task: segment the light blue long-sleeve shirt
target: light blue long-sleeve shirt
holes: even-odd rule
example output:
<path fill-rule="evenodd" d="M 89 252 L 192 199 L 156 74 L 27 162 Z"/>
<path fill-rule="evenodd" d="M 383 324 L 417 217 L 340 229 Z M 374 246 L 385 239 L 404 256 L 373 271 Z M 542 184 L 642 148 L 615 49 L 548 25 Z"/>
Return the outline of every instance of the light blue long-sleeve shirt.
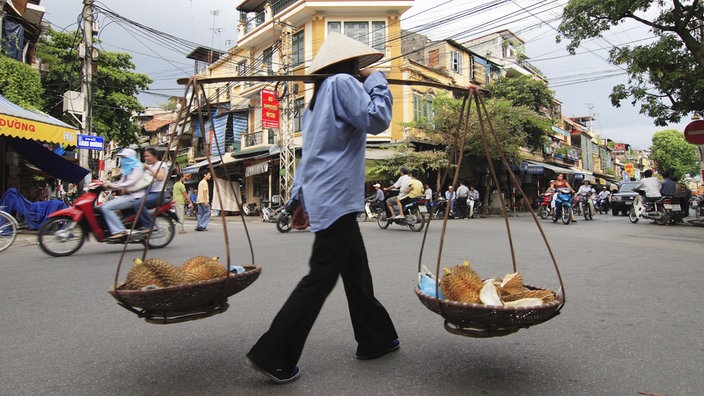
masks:
<path fill-rule="evenodd" d="M 308 108 L 303 115 L 303 132 L 302 159 L 297 170 L 293 191 L 294 196 L 302 192 L 304 205 L 309 217 L 312 232 L 324 230 L 345 214 L 363 211 L 364 198 L 366 134 L 379 134 L 389 127 L 392 115 L 392 98 L 384 73 L 374 71 L 365 81 L 363 85 L 349 74 L 338 74 L 327 78 L 321 85 L 316 97 L 314 109 Z"/>

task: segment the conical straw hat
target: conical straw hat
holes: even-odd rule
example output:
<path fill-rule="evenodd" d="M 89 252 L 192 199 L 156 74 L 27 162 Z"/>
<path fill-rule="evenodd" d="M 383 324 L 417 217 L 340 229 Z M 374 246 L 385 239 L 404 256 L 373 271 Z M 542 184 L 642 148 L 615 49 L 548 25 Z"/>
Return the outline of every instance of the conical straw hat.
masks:
<path fill-rule="evenodd" d="M 385 54 L 356 40 L 348 37 L 336 32 L 329 32 L 327 37 L 309 67 L 309 73 L 313 74 L 328 66 L 342 61 L 359 58 L 359 67 L 363 68 L 381 59 Z"/>

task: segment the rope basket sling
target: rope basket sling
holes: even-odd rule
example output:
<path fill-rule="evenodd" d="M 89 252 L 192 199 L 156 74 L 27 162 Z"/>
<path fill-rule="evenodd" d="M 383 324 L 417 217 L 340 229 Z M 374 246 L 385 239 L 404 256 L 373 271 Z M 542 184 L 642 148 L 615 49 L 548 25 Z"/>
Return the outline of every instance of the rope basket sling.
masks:
<path fill-rule="evenodd" d="M 478 87 L 470 86 L 465 94 L 460 112 L 461 138 L 458 130 L 455 134 L 456 167 L 452 183 L 453 191 L 456 190 L 463 157 L 462 152 L 469 128 L 470 109 L 473 102 L 477 110 L 479 130 L 494 186 L 500 186 L 496 171 L 491 156 L 489 145 L 493 143 L 503 164 L 510 176 L 510 180 L 517 186 L 521 199 L 529 210 L 548 251 L 561 288 L 554 295 L 554 300 L 539 305 L 523 306 L 486 305 L 479 303 L 470 303 L 455 301 L 440 297 L 440 272 L 443 248 L 449 214 L 450 205 L 446 205 L 440 237 L 436 267 L 435 296 L 424 293 L 417 283 L 414 290 L 421 303 L 430 310 L 443 317 L 445 330 L 451 333 L 468 337 L 483 338 L 509 335 L 523 329 L 548 321 L 559 314 L 565 303 L 565 296 L 563 280 L 554 255 L 538 219 L 509 164 L 502 149 Z M 513 267 L 513 273 L 517 272 L 516 257 L 505 199 L 502 194 L 498 194 L 501 201 L 502 213 L 506 227 Z M 423 269 L 422 260 L 430 222 L 425 231 L 420 250 L 418 266 L 419 275 Z M 548 289 L 532 285 L 522 284 L 524 290 L 532 291 L 539 290 L 547 291 Z M 443 177 L 445 179 L 454 165 L 451 161 Z"/>
<path fill-rule="evenodd" d="M 117 301 L 120 306 L 153 324 L 169 324 L 201 319 L 225 312 L 229 307 L 228 298 L 246 288 L 258 279 L 261 272 L 261 266 L 254 264 L 254 254 L 251 240 L 244 216 L 240 210 L 240 215 L 250 251 L 251 264 L 242 266 L 245 272 L 236 273 L 230 270 L 231 257 L 227 224 L 223 208 L 222 197 L 218 183 L 214 183 L 220 206 L 220 216 L 223 226 L 224 243 L 226 252 L 226 264 L 217 272 L 223 274 L 210 279 L 161 287 L 147 287 L 135 290 L 128 288 L 125 282 L 118 282 L 129 238 L 124 245 L 118 262 L 113 285 L 108 291 Z M 190 112 L 185 110 L 194 104 L 199 116 L 200 125 L 204 125 L 202 107 L 206 108 L 207 114 L 212 114 L 202 85 L 192 76 L 186 86 L 182 104 L 177 117 L 177 126 L 181 125 L 180 133 L 173 133 L 170 138 L 168 147 L 172 148 L 173 138 L 183 134 L 187 123 L 185 119 Z M 150 260 L 145 257 L 149 249 L 150 231 L 144 244 L 141 261 Z M 211 174 L 215 175 L 210 152 L 206 149 L 206 156 Z M 241 208 L 241 203 L 232 183 L 229 183 L 237 206 Z M 161 204 L 166 184 L 165 182 L 160 192 L 157 210 Z M 222 152 L 217 139 L 213 139 L 222 162 Z M 130 230 L 131 235 L 138 220 L 137 215 Z M 193 91 L 187 106 L 186 104 L 189 91 Z M 162 162 L 168 162 L 168 149 Z M 146 199 L 143 199 L 138 212 L 144 207 Z M 173 165 L 172 163 L 166 174 L 170 176 Z M 152 216 L 152 228 L 157 216 Z M 205 98 L 202 105 L 200 99 L 201 95 Z M 220 266 L 224 265 L 212 260 Z"/>

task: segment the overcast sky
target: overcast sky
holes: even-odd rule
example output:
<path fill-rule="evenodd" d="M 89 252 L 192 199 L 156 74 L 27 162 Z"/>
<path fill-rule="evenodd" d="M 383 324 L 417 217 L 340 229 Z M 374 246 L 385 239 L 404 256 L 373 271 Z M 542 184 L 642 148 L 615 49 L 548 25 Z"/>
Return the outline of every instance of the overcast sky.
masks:
<path fill-rule="evenodd" d="M 664 128 L 654 126 L 650 118 L 638 114 L 638 109 L 626 101 L 621 108 L 613 108 L 608 97 L 613 86 L 628 81 L 623 70 L 606 62 L 609 48 L 643 40 L 651 35 L 646 29 L 634 24 L 620 26 L 602 39 L 586 41 L 576 56 L 569 56 L 564 48 L 566 43 L 556 44 L 555 37 L 562 6 L 567 0 L 543 2 L 524 0 L 491 3 L 487 0 L 416 0 L 413 7 L 402 18 L 402 28 L 420 30 L 432 39 L 454 38 L 461 42 L 499 29 L 510 29 L 526 41 L 526 53 L 530 62 L 542 70 L 559 100 L 563 101 L 563 112 L 567 117 L 592 115 L 596 118 L 593 127 L 601 136 L 632 144 L 635 148 L 649 148 L 653 133 Z M 131 20 L 200 45 L 223 49 L 235 45 L 238 14 L 235 8 L 242 1 L 214 0 L 120 0 L 99 2 L 97 4 Z M 164 103 L 169 95 L 181 96 L 184 92 L 175 83 L 175 79 L 193 74 L 193 62 L 186 59 L 183 50 L 174 50 L 149 41 L 123 22 L 115 22 L 100 15 L 100 37 L 103 49 L 132 53 L 138 72 L 147 74 L 155 80 L 151 87 L 154 94 L 139 96 L 144 105 Z M 83 5 L 80 0 L 42 0 L 41 5 L 46 8 L 45 20 L 51 22 L 55 29 L 74 30 Z M 689 119 L 671 128 L 682 130 Z"/>

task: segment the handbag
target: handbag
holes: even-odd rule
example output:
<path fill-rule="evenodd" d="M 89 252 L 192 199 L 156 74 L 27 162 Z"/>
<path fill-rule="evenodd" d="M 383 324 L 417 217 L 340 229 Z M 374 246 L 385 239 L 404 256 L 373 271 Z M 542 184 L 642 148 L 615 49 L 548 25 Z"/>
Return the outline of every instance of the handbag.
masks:
<path fill-rule="evenodd" d="M 154 178 L 151 172 L 145 171 L 140 179 L 133 185 L 128 187 L 127 190 L 130 193 L 134 193 L 148 188 L 151 184 Z"/>

